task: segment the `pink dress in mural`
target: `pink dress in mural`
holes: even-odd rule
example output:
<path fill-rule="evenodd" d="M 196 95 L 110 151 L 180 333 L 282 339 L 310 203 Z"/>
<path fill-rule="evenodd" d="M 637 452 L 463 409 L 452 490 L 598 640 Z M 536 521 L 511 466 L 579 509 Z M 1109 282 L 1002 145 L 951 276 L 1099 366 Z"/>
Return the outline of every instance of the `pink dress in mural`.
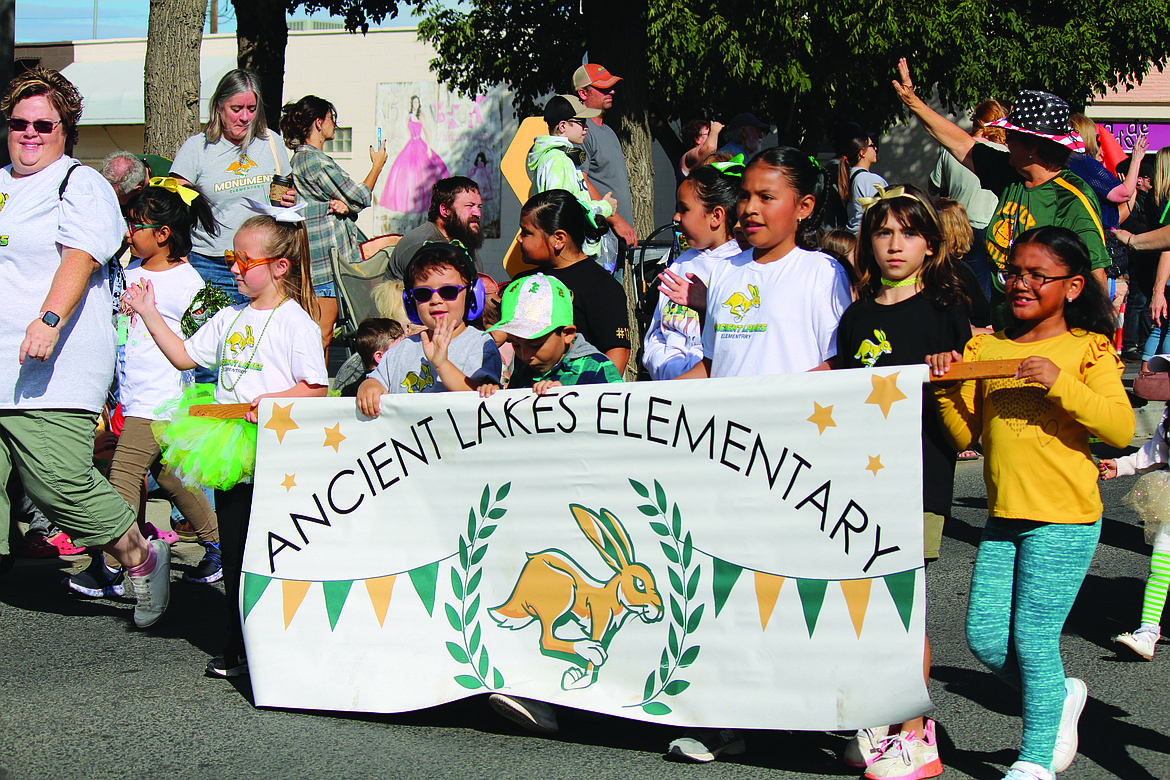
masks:
<path fill-rule="evenodd" d="M 429 210 L 431 189 L 438 180 L 449 177 L 447 168 L 439 156 L 431 150 L 421 136 L 423 127 L 420 121 L 411 116 L 407 119 L 410 138 L 395 160 L 389 172 L 381 199 L 381 205 L 390 210 L 405 213 L 425 213 Z"/>

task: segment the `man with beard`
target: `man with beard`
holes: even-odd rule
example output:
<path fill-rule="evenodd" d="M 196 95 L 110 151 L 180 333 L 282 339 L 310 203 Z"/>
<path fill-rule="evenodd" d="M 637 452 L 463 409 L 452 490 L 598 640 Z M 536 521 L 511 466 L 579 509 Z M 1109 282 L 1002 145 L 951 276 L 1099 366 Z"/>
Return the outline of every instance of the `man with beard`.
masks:
<path fill-rule="evenodd" d="M 426 242 L 460 242 L 475 258 L 477 271 L 483 270 L 476 252 L 484 242 L 480 225 L 482 202 L 477 182 L 467 177 L 455 176 L 437 181 L 432 189 L 428 221 L 404 234 L 392 253 L 386 272 L 387 277 L 401 281 L 407 264 Z"/>

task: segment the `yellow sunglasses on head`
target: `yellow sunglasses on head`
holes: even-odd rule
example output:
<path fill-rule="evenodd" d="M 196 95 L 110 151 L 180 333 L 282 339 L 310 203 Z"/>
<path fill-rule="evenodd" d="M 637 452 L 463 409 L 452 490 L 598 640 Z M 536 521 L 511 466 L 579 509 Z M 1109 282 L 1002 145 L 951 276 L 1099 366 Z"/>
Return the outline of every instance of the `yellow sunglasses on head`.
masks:
<path fill-rule="evenodd" d="M 271 263 L 281 259 L 276 257 L 268 258 L 251 258 L 245 253 L 241 251 L 226 250 L 224 253 L 225 261 L 229 269 L 234 265 L 238 265 L 241 275 L 246 273 L 251 269 L 258 266 Z"/>

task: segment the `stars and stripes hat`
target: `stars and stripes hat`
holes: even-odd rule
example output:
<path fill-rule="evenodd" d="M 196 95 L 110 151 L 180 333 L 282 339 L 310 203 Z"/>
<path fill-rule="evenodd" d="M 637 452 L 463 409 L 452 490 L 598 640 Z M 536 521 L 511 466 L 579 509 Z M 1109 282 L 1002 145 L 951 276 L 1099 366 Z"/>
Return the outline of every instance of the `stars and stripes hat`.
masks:
<path fill-rule="evenodd" d="M 1069 120 L 1070 112 L 1068 104 L 1058 96 L 1046 92 L 1031 90 L 1021 90 L 1007 117 L 992 121 L 987 126 L 1033 135 L 1055 142 L 1073 151 L 1084 152 L 1085 145 L 1081 137 L 1070 125 Z"/>

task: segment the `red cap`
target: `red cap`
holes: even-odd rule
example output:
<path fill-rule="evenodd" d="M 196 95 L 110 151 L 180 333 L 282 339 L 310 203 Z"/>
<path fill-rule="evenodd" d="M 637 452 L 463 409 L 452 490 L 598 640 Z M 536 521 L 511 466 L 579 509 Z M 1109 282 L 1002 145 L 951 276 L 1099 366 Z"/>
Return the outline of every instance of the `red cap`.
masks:
<path fill-rule="evenodd" d="M 587 63 L 575 71 L 573 78 L 574 89 L 578 90 L 590 85 L 603 88 L 607 88 L 622 80 L 608 71 L 604 66 L 593 63 Z"/>

